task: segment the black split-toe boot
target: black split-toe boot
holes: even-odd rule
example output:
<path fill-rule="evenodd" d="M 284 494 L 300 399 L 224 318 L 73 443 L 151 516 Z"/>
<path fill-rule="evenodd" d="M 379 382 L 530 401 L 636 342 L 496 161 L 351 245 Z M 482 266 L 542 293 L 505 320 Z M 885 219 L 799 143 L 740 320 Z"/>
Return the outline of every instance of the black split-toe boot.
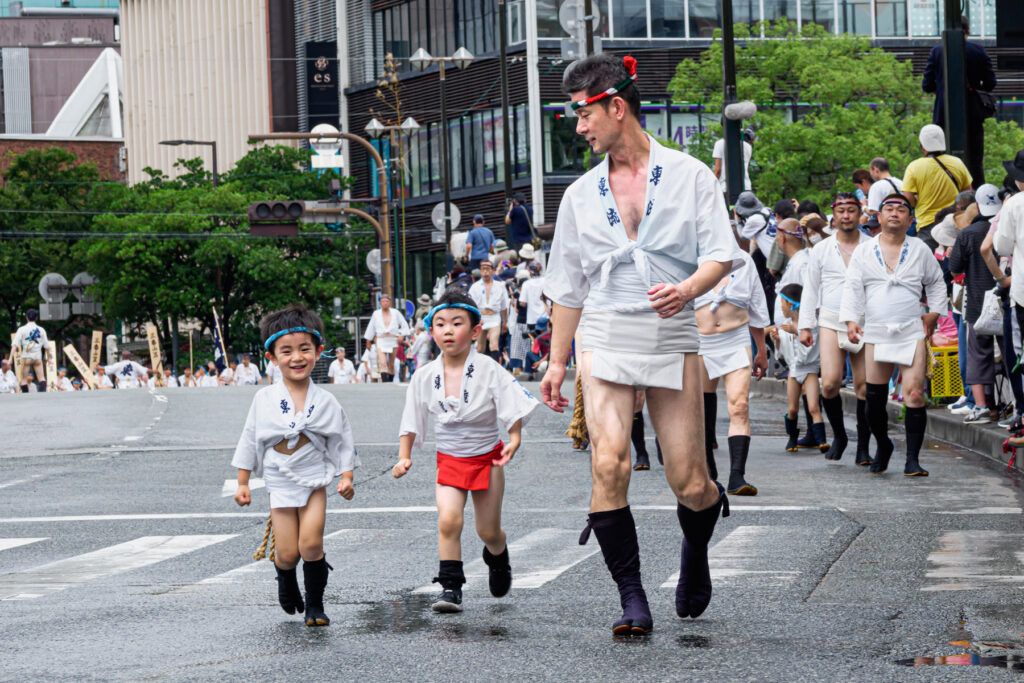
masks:
<path fill-rule="evenodd" d="M 642 411 L 634 413 L 631 428 L 631 441 L 636 457 L 636 462 L 633 468 L 636 471 L 650 470 L 650 462 L 648 453 L 645 442 L 645 429 Z"/>
<path fill-rule="evenodd" d="M 641 582 L 639 547 L 635 524 L 629 506 L 614 510 L 590 513 L 587 526 L 580 538 L 580 545 L 587 543 L 591 529 L 597 538 L 608 569 L 618 588 L 623 612 L 621 618 L 614 622 L 612 630 L 615 635 L 643 635 L 653 630 L 653 622 L 646 594 Z"/>
<path fill-rule="evenodd" d="M 730 473 L 727 490 L 730 495 L 754 496 L 758 494 L 757 488 L 745 481 L 745 466 L 748 455 L 750 442 L 750 436 L 742 435 L 728 436 L 728 444 L 730 456 Z"/>
<path fill-rule="evenodd" d="M 289 615 L 293 615 L 297 612 L 305 612 L 305 607 L 302 595 L 297 582 L 297 575 L 296 568 L 286 569 L 282 569 L 275 564 L 279 603 L 284 611 Z"/>
<path fill-rule="evenodd" d="M 833 441 L 825 456 L 825 460 L 836 461 L 840 460 L 848 444 L 848 437 L 844 421 L 842 398 L 838 393 L 835 397 L 822 399 L 823 407 L 833 433 Z"/>
<path fill-rule="evenodd" d="M 859 466 L 870 466 L 872 462 L 872 458 L 870 454 L 870 445 L 871 429 L 867 414 L 867 403 L 865 399 L 857 399 L 857 447 L 855 460 L 855 464 Z"/>
<path fill-rule="evenodd" d="M 817 448 L 819 444 L 813 430 L 813 418 L 809 409 L 809 404 L 806 395 L 801 396 L 807 427 L 806 431 L 803 437 L 799 438 L 797 445 L 801 448 Z M 796 421 L 798 424 L 798 416 Z"/>
<path fill-rule="evenodd" d="M 905 422 L 907 451 L 904 476 L 911 477 L 925 477 L 930 475 L 921 465 L 918 460 L 919 453 L 923 443 L 927 420 L 927 416 L 925 407 L 918 408 L 906 408 Z"/>
<path fill-rule="evenodd" d="M 799 450 L 798 441 L 799 433 L 797 420 L 788 416 L 786 413 L 784 417 L 786 432 L 789 438 L 785 447 L 786 452 L 795 452 Z"/>
<path fill-rule="evenodd" d="M 493 597 L 503 597 L 509 592 L 512 582 L 512 574 L 507 543 L 505 548 L 499 555 L 492 555 L 485 545 L 483 551 L 483 559 L 489 570 L 489 589 Z"/>
<path fill-rule="evenodd" d="M 324 610 L 323 598 L 328 579 L 328 573 L 332 568 L 324 557 L 319 560 L 311 562 L 307 561 L 303 562 L 304 582 L 306 592 L 305 623 L 309 627 L 330 625 L 330 621 Z"/>
<path fill-rule="evenodd" d="M 870 466 L 870 472 L 874 474 L 880 474 L 886 471 L 895 446 L 887 435 L 888 417 L 887 413 L 888 391 L 888 384 L 875 384 L 867 383 L 867 400 L 868 422 L 877 444 L 876 454 Z"/>
<path fill-rule="evenodd" d="M 719 517 L 729 517 L 729 503 L 723 487 L 716 482 L 720 494 L 718 499 L 712 506 L 700 511 L 691 510 L 681 504 L 677 504 L 677 516 L 684 536 L 682 545 L 679 580 L 676 589 L 675 603 L 677 616 L 696 618 L 704 612 L 711 600 L 712 588 L 708 558 L 708 545 Z"/>
<path fill-rule="evenodd" d="M 812 432 L 817 443 L 817 447 L 820 452 L 824 453 L 828 451 L 829 447 L 827 440 L 824 421 L 820 423 L 812 423 Z"/>

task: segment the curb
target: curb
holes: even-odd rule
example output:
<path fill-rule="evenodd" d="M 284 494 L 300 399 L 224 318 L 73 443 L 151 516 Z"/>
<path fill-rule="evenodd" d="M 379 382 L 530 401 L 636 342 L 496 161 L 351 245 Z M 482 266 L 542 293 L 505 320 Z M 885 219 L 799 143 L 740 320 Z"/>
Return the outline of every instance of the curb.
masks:
<path fill-rule="evenodd" d="M 1003 452 L 1002 444 L 1010 433 L 995 424 L 985 425 L 964 425 L 960 416 L 954 415 L 943 409 L 929 407 L 926 434 L 932 437 L 976 452 L 1004 465 L 1008 465 L 1011 454 Z M 758 398 L 786 398 L 786 382 L 778 380 L 763 379 L 751 383 L 751 396 Z M 903 405 L 890 400 L 887 407 L 891 425 L 902 426 Z M 843 400 L 844 412 L 852 415 L 856 415 L 856 397 L 853 391 L 843 388 L 840 393 Z M 1011 469 L 1024 474 L 1024 451 Z"/>

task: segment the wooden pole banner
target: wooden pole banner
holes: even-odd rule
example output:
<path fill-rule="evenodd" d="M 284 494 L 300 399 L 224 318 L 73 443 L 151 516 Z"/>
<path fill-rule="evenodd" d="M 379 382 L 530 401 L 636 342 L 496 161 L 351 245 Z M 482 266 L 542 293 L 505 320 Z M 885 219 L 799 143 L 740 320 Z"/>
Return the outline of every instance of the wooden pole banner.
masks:
<path fill-rule="evenodd" d="M 63 349 L 66 356 L 76 368 L 84 381 L 89 385 L 90 389 L 94 390 L 98 390 L 98 383 L 95 374 L 91 368 L 86 366 L 85 362 L 73 345 L 67 344 Z"/>
<path fill-rule="evenodd" d="M 153 323 L 146 323 L 146 331 L 150 354 L 151 366 L 155 381 L 156 386 L 164 387 L 164 382 L 162 364 L 162 357 L 159 340 L 158 331 L 156 327 Z"/>
<path fill-rule="evenodd" d="M 21 352 L 20 348 L 14 348 L 14 340 L 16 336 L 16 333 L 11 333 L 12 347 L 12 362 L 14 366 L 13 369 L 17 378 L 19 385 L 23 384 L 22 373 L 22 369 Z"/>
<path fill-rule="evenodd" d="M 56 356 L 56 345 L 54 341 L 48 341 L 47 356 L 45 368 L 47 385 L 47 392 L 59 391 L 58 384 Z"/>
<path fill-rule="evenodd" d="M 92 335 L 89 364 L 90 373 L 91 375 L 93 370 L 101 361 L 101 356 L 103 344 L 103 332 L 99 330 L 95 330 Z"/>

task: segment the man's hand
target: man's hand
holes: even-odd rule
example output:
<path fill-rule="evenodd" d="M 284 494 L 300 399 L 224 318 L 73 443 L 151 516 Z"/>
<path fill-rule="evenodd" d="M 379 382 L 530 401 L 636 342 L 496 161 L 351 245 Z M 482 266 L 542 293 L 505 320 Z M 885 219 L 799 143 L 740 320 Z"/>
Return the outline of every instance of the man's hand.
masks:
<path fill-rule="evenodd" d="M 765 351 L 761 349 L 755 357 L 753 361 L 753 370 L 752 374 L 756 380 L 760 380 L 765 375 L 768 366 L 767 355 Z"/>
<path fill-rule="evenodd" d="M 410 469 L 412 465 L 411 459 L 401 459 L 393 466 L 392 473 L 393 477 L 397 479 L 405 475 Z"/>
<path fill-rule="evenodd" d="M 790 334 L 796 334 L 797 331 L 795 325 L 791 321 L 787 320 L 780 325 L 781 329 L 786 332 Z"/>
<path fill-rule="evenodd" d="M 772 340 L 777 343 L 779 340 L 779 338 L 777 326 L 773 325 L 766 328 L 766 331 Z"/>
<path fill-rule="evenodd" d="M 346 500 L 351 500 L 354 495 L 353 472 L 349 471 L 342 474 L 342 476 L 337 488 L 338 493 Z"/>
<path fill-rule="evenodd" d="M 567 398 L 563 397 L 560 393 L 560 389 L 565 377 L 566 371 L 565 363 L 557 363 L 551 362 L 542 380 L 540 389 L 543 403 L 556 412 L 562 413 L 569 402 Z"/>
<path fill-rule="evenodd" d="M 936 327 L 939 314 L 934 312 L 932 313 L 928 313 L 922 316 L 922 317 L 926 338 L 930 339 L 930 337 L 934 334 Z"/>
<path fill-rule="evenodd" d="M 239 485 L 234 495 L 235 502 L 240 506 L 248 506 L 251 502 L 251 496 L 250 487 L 245 484 L 239 484 Z"/>
<path fill-rule="evenodd" d="M 806 328 L 800 330 L 800 334 L 799 339 L 801 344 L 802 344 L 806 347 L 811 347 L 814 343 L 813 334 L 811 330 Z"/>
<path fill-rule="evenodd" d="M 861 340 L 863 336 L 863 331 L 857 323 L 852 321 L 847 321 L 847 333 L 849 341 L 854 344 L 858 344 Z"/>
<path fill-rule="evenodd" d="M 680 312 L 688 301 L 693 298 L 683 292 L 684 286 L 689 289 L 685 282 L 676 285 L 665 283 L 655 285 L 647 292 L 652 306 L 658 313 L 660 318 L 668 318 Z"/>

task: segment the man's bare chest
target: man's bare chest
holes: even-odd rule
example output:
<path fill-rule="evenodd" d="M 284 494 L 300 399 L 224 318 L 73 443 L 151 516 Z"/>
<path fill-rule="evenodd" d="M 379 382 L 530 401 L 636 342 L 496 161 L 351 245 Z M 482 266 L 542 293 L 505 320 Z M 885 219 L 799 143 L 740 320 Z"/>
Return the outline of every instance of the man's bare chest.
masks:
<path fill-rule="evenodd" d="M 639 226 L 644 214 L 644 206 L 646 199 L 646 169 L 640 174 L 618 175 L 612 174 L 610 181 L 612 191 L 627 237 L 632 240 L 637 240 Z"/>

